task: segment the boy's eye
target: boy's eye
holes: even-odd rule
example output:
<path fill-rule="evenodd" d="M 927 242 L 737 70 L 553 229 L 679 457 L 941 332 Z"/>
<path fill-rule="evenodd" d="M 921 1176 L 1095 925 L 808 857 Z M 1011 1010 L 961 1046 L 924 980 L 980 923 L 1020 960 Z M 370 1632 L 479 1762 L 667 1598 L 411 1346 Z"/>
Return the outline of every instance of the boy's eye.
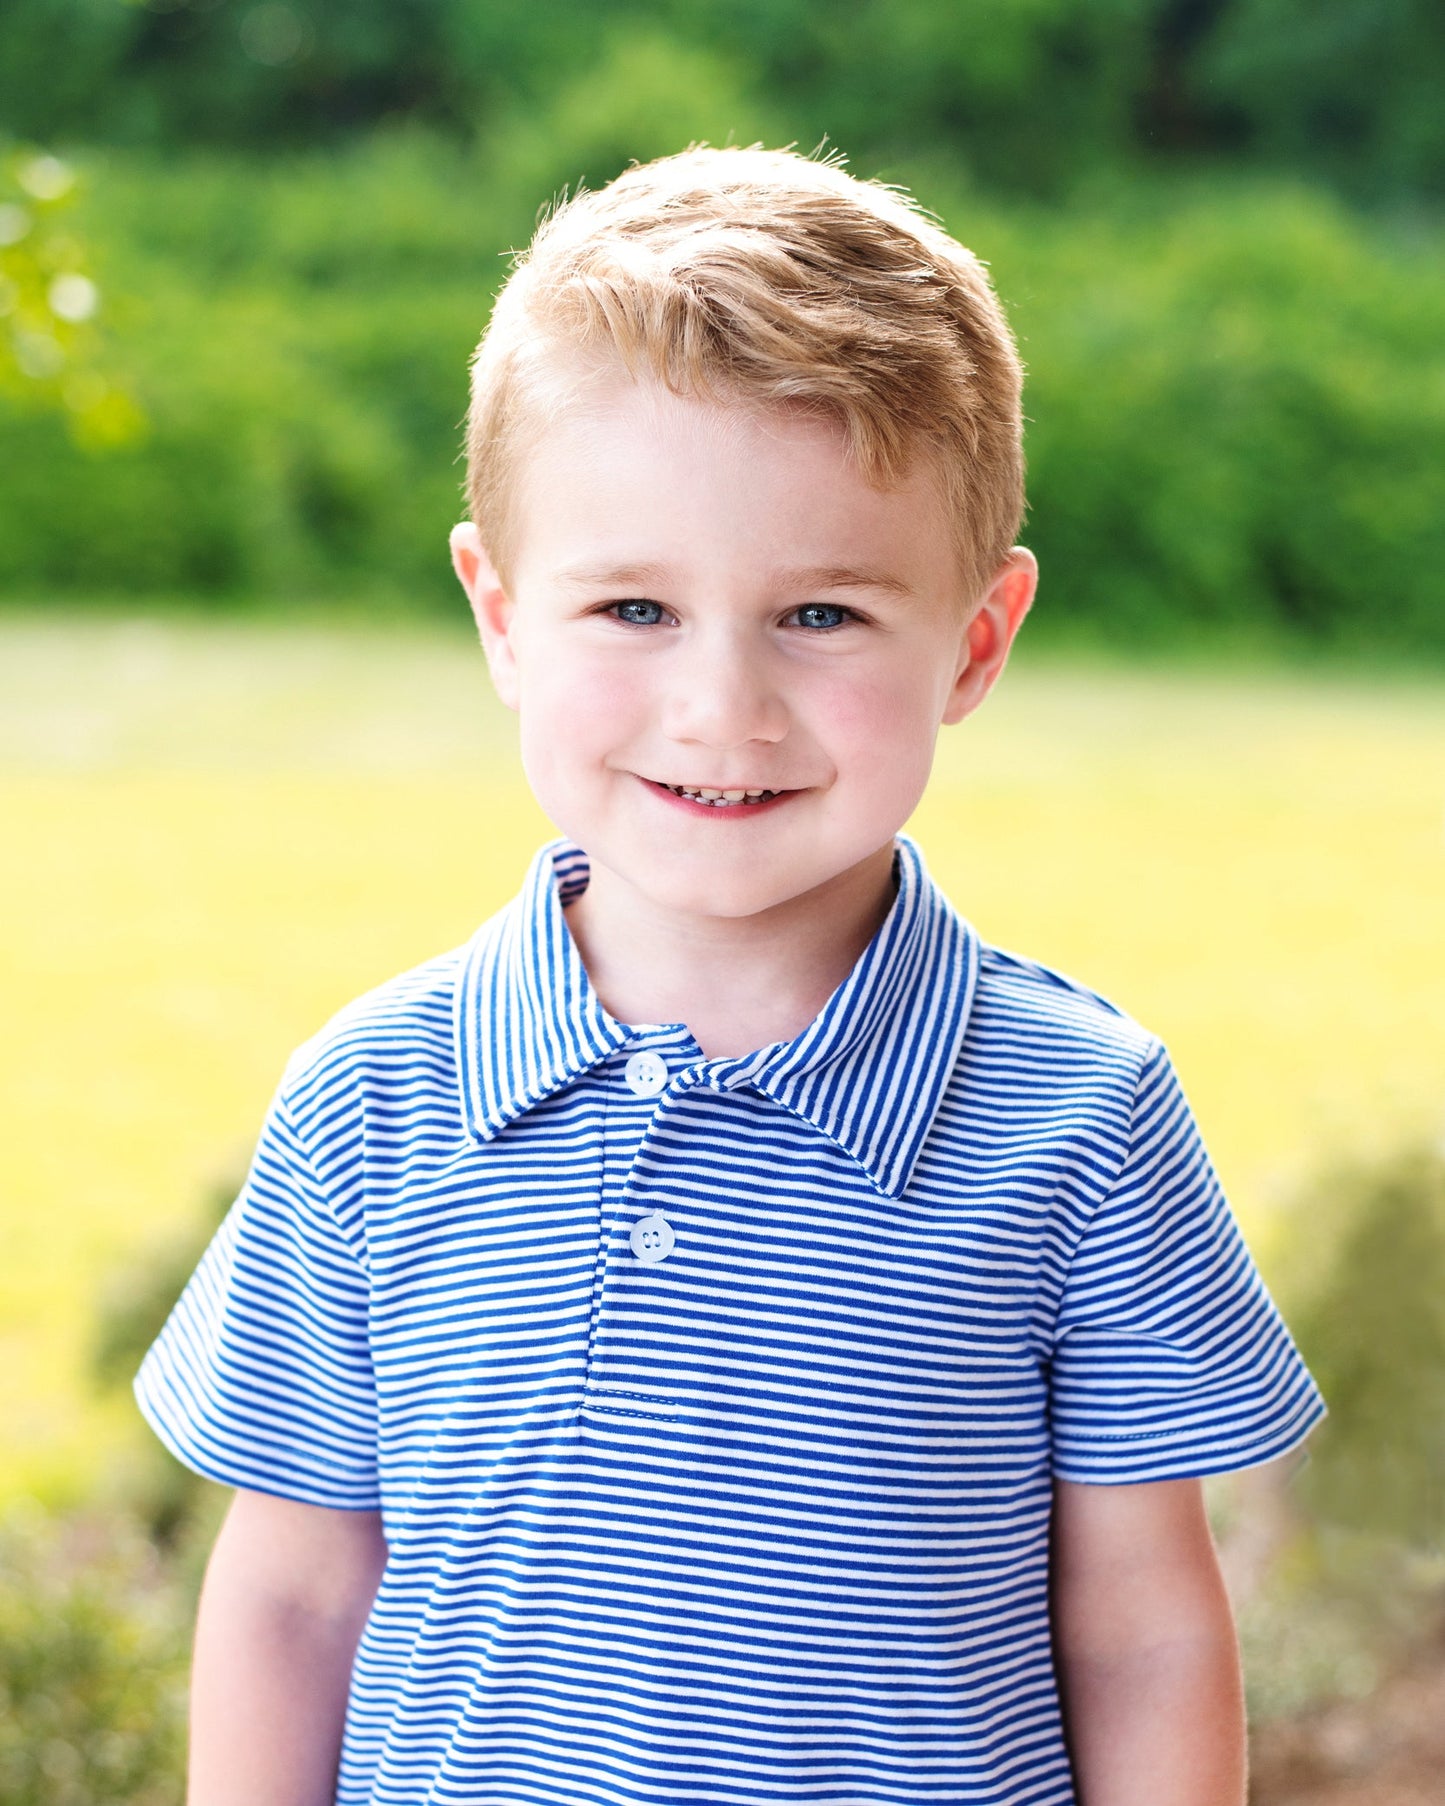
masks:
<path fill-rule="evenodd" d="M 657 624 L 662 620 L 664 612 L 661 605 L 653 601 L 638 599 L 629 599 L 609 605 L 608 611 L 616 618 L 629 625 L 648 626 Z"/>
<path fill-rule="evenodd" d="M 801 606 L 796 612 L 796 618 L 802 627 L 817 630 L 826 630 L 841 627 L 850 617 L 851 611 L 841 605 L 816 603 Z"/>

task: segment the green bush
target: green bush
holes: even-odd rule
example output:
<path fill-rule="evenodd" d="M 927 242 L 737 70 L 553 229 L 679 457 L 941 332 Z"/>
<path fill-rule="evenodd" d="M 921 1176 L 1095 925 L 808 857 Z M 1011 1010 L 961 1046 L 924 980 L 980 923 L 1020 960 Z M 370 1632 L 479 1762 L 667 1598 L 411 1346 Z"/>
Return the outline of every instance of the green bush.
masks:
<path fill-rule="evenodd" d="M 1026 394 L 1032 504 L 1029 536 L 1045 570 L 1041 621 L 1075 622 L 1117 644 L 1215 638 L 1337 645 L 1356 651 L 1445 651 L 1445 616 L 1436 575 L 1445 556 L 1445 517 L 1431 493 L 1445 447 L 1445 257 L 1388 238 L 1309 190 L 1260 185 L 1116 191 L 1068 218 L 1011 218 L 987 247 L 1032 371 Z M 967 213 L 953 211 L 949 220 L 967 237 Z"/>
<path fill-rule="evenodd" d="M 7 1806 L 179 1806 L 183 1789 L 186 1668 L 193 1594 L 163 1566 L 147 1543 L 113 1515 L 75 1518 L 61 1523 L 13 1514 L 0 1529 L 0 1797 Z"/>
<path fill-rule="evenodd" d="M 223 605 L 245 599 L 384 598 L 386 607 L 454 608 L 444 535 L 459 512 L 467 362 L 512 246 L 525 241 L 540 203 L 580 176 L 605 181 L 630 147 L 651 155 L 677 142 L 694 95 L 719 139 L 729 119 L 776 142 L 726 62 L 649 39 L 615 41 L 601 79 L 561 85 L 548 112 L 513 115 L 477 153 L 405 130 L 335 153 L 267 162 L 110 154 L 96 161 L 82 215 L 105 295 L 110 352 L 150 423 L 147 435 L 101 458 L 76 445 L 57 419 L 0 414 L 0 587 L 84 595 L 184 593 Z M 1102 640 L 1118 647 L 1236 642 L 1414 655 L 1445 653 L 1437 573 L 1445 561 L 1445 515 L 1435 496 L 1445 420 L 1445 258 L 1437 247 L 1365 222 L 1308 189 L 1257 183 L 1098 186 L 1061 211 L 984 199 L 945 158 L 916 169 L 915 187 L 992 266 L 1029 362 L 1030 541 L 1040 553 L 1045 580 L 1030 639 Z"/>
<path fill-rule="evenodd" d="M 93 317 L 104 299 L 90 275 L 87 245 L 74 228 L 72 212 L 76 198 L 76 173 L 65 161 L 30 148 L 13 146 L 0 151 L 0 402 L 22 413 L 60 413 L 76 441 L 96 449 L 117 445 L 135 436 L 141 425 L 130 399 L 107 378 Z"/>
<path fill-rule="evenodd" d="M 1440 8 L 1422 0 L 1118 0 L 848 0 L 612 0 L 604 7 L 581 0 L 350 0 L 346 7 L 307 0 L 7 0 L 0 12 L 0 116 L 18 130 L 129 144 L 210 144 L 258 148 L 319 143 L 405 115 L 467 136 L 518 104 L 537 111 L 558 83 L 588 82 L 604 98 L 607 45 L 616 30 L 669 37 L 690 52 L 746 65 L 759 92 L 789 113 L 792 134 L 812 143 L 824 132 L 879 157 L 905 157 L 936 145 L 1010 192 L 1067 193 L 1082 169 L 1195 158 L 1267 161 L 1371 195 L 1440 194 L 1445 184 L 1445 132 L 1439 100 L 1445 61 Z M 643 92 L 632 116 L 645 129 L 652 93 Z M 683 86 L 664 99 L 663 112 L 687 102 Z"/>
<path fill-rule="evenodd" d="M 241 1175 L 232 1182 L 221 1182 L 210 1190 L 194 1222 L 167 1240 L 146 1249 L 112 1274 L 98 1301 L 89 1362 L 91 1380 L 100 1391 L 128 1391 L 151 1344 L 155 1341 L 239 1190 Z M 177 1459 L 137 1416 L 135 1452 L 109 1477 L 109 1491 L 122 1515 L 140 1525 L 154 1548 L 184 1562 L 199 1534 L 209 1546 L 205 1532 L 230 1490 L 203 1479 Z"/>
<path fill-rule="evenodd" d="M 1385 1538 L 1425 1555 L 1445 1555 L 1445 1205 L 1445 1150 L 1416 1146 L 1380 1163 L 1338 1173 L 1311 1190 L 1295 1220 L 1300 1247 L 1328 1249 L 1316 1272 L 1302 1276 L 1293 1328 L 1330 1406 L 1330 1416 L 1313 1440 L 1313 1458 L 1301 1482 L 1304 1501 L 1318 1520 L 1344 1531 Z"/>
<path fill-rule="evenodd" d="M 1287 1485 L 1277 1474 L 1255 1476 L 1254 1510 L 1264 1507 L 1283 1535 L 1263 1584 L 1245 1600 L 1240 1621 L 1252 1715 L 1262 1722 L 1335 1698 L 1364 1697 L 1394 1666 L 1445 1628 L 1445 1280 L 1445 1148 L 1417 1146 L 1322 1174 L 1299 1195 L 1285 1225 L 1283 1294 L 1292 1328 L 1329 1404 L 1329 1416 L 1311 1435 L 1308 1461 Z M 1234 1508 L 1249 1509 L 1247 1487 L 1234 1489 Z"/>

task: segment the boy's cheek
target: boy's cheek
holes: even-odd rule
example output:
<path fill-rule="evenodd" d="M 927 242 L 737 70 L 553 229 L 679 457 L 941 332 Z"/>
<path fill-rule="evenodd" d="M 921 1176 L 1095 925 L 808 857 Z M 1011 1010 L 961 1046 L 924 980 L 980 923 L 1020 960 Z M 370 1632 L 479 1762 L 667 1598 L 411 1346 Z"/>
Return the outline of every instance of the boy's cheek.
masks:
<path fill-rule="evenodd" d="M 520 709 L 520 744 L 523 766 L 532 789 L 553 820 L 566 811 L 569 831 L 583 825 L 571 812 L 596 794 L 610 772 L 634 770 L 640 755 L 641 736 L 633 732 L 633 701 L 625 685 L 559 668 L 524 685 Z"/>
<path fill-rule="evenodd" d="M 635 709 L 634 687 L 604 662 L 571 660 L 564 653 L 543 651 L 526 659 L 520 672 L 520 707 L 524 730 L 544 733 L 560 743 L 576 746 L 579 751 L 599 745 L 625 726 Z"/>
<path fill-rule="evenodd" d="M 865 795 L 883 816 L 893 816 L 899 828 L 921 798 L 931 774 L 939 726 L 926 676 L 913 670 L 903 682 L 887 681 L 845 691 L 830 698 L 826 716 L 828 740 L 836 768 L 848 779 L 845 792 L 860 801 Z"/>
<path fill-rule="evenodd" d="M 876 678 L 822 685 L 811 699 L 810 711 L 826 742 L 831 741 L 842 757 L 864 753 L 888 763 L 914 763 L 921 748 L 931 747 L 938 725 L 938 716 L 931 712 L 932 695 L 926 676 L 912 667 L 902 672 L 881 671 Z"/>

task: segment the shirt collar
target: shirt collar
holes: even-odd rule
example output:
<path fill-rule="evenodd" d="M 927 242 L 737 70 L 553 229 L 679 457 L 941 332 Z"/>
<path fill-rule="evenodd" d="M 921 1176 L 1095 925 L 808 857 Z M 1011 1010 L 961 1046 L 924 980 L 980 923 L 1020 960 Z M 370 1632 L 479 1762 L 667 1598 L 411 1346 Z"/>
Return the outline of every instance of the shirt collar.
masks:
<path fill-rule="evenodd" d="M 798 1037 L 737 1059 L 709 1060 L 692 1069 L 696 1079 L 721 1090 L 750 1086 L 813 1127 L 852 1157 L 884 1195 L 901 1195 L 931 1126 L 966 1032 L 979 964 L 978 938 L 931 882 L 916 843 L 899 835 L 894 858 L 898 892 L 884 922 L 847 978 Z M 540 849 L 517 899 L 480 930 L 466 951 L 456 997 L 455 1028 L 464 1120 L 469 1134 L 489 1141 L 517 1116 L 578 1078 L 632 1038 L 633 1031 L 607 1014 L 591 985 L 564 918 L 564 906 L 586 886 L 586 854 L 563 839 Z"/>

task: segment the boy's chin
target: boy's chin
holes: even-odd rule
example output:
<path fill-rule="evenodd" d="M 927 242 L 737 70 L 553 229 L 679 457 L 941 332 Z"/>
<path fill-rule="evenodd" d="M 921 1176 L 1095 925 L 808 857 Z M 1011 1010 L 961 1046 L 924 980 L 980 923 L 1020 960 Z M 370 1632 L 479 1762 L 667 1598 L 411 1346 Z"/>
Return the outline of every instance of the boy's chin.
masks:
<path fill-rule="evenodd" d="M 633 885 L 655 908 L 666 913 L 700 920 L 739 921 L 763 915 L 793 900 L 801 892 L 785 883 L 767 883 L 756 871 L 744 874 L 722 873 L 712 880 L 704 873 L 670 877 L 652 872 L 633 880 Z"/>
<path fill-rule="evenodd" d="M 795 865 L 780 868 L 740 850 L 736 854 L 681 867 L 662 860 L 622 873 L 628 883 L 658 911 L 692 919 L 739 922 L 761 917 L 813 899 L 844 872 L 821 862 L 818 867 Z"/>

